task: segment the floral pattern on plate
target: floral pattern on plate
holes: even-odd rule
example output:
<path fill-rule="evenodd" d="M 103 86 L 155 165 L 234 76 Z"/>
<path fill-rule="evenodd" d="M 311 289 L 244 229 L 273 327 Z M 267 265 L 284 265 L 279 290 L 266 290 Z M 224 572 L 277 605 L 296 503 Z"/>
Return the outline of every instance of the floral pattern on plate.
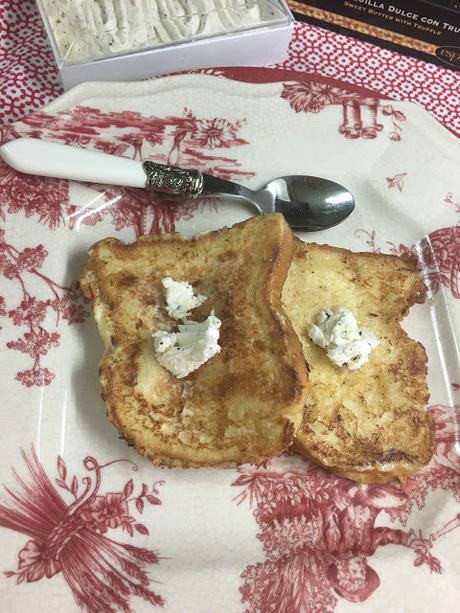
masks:
<path fill-rule="evenodd" d="M 115 608 L 129 612 L 129 598 L 137 596 L 154 605 L 163 606 L 163 598 L 150 589 L 150 579 L 144 569 L 146 565 L 156 564 L 160 561 L 157 552 L 120 542 L 106 536 L 107 532 L 118 528 L 132 537 L 135 530 L 144 536 L 149 534 L 148 528 L 129 513 L 134 505 L 138 513 L 142 513 L 145 502 L 155 505 L 161 504 L 157 488 L 161 481 L 150 487 L 144 482 L 138 495 L 134 495 L 133 479 L 128 480 L 121 492 L 109 492 L 101 496 L 102 470 L 119 460 L 100 465 L 94 457 L 88 456 L 82 461 L 86 471 L 94 473 L 94 477 L 84 476 L 79 483 L 77 476 L 68 476 L 65 461 L 58 455 L 56 485 L 66 493 L 71 502 L 66 502 L 46 474 L 33 448 L 30 454 L 21 453 L 29 473 L 27 481 L 15 474 L 18 488 L 14 490 L 6 488 L 10 504 L 0 505 L 0 525 L 32 537 L 18 553 L 18 571 L 4 571 L 7 578 L 16 577 L 17 584 L 37 581 L 62 573 L 72 592 L 75 602 L 90 613 L 108 613 Z M 133 470 L 137 470 L 137 465 L 131 462 Z"/>

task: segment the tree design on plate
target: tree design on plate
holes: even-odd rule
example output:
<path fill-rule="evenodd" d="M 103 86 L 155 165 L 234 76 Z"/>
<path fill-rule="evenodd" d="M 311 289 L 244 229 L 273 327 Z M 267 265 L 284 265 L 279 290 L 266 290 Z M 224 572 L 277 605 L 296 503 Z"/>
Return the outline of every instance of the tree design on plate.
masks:
<path fill-rule="evenodd" d="M 230 121 L 224 118 L 199 118 L 189 109 L 185 108 L 182 116 L 154 117 L 131 111 L 108 113 L 89 107 L 78 107 L 70 111 L 53 115 L 43 112 L 34 113 L 16 125 L 15 132 L 4 135 L 4 139 L 23 136 L 62 141 L 66 144 L 92 149 L 137 160 L 150 159 L 162 163 L 179 165 L 185 168 L 194 168 L 227 179 L 253 177 L 254 173 L 242 170 L 236 157 L 222 155 L 222 151 L 249 144 L 240 135 L 245 120 Z M 88 185 L 102 194 L 91 205 L 80 207 L 70 201 L 68 181 L 26 176 L 0 164 L 0 205 L 3 209 L 3 215 L 23 212 L 28 217 L 33 217 L 53 230 L 66 222 L 72 230 L 82 224 L 95 225 L 108 216 L 116 231 L 131 226 L 136 235 L 175 231 L 176 222 L 191 219 L 197 210 L 206 206 L 204 200 L 181 202 L 168 200 L 162 195 L 149 193 L 142 189 Z"/>
<path fill-rule="evenodd" d="M 431 295 L 435 295 L 442 285 L 451 290 L 453 298 L 460 299 L 460 225 L 444 228 L 431 232 L 414 245 L 408 246 L 401 243 L 398 245 L 392 241 L 385 241 L 386 248 L 392 255 L 414 255 L 417 259 L 427 287 Z M 359 229 L 354 232 L 356 237 L 366 239 L 366 243 L 374 253 L 381 253 L 383 249 L 376 244 L 376 230 Z"/>
<path fill-rule="evenodd" d="M 65 216 L 71 212 L 70 205 L 68 204 L 69 196 L 68 182 L 63 180 L 41 177 L 19 173 L 0 162 L 0 218 L 5 222 L 7 214 L 11 215 L 22 211 L 27 218 L 35 217 L 39 223 L 46 225 L 53 230 L 60 226 L 64 221 Z"/>
<path fill-rule="evenodd" d="M 0 273 L 6 281 L 15 284 L 20 294 L 19 302 L 15 304 L 7 304 L 5 297 L 0 297 L 0 317 L 8 317 L 13 326 L 21 328 L 25 331 L 15 340 L 9 339 L 6 344 L 7 348 L 23 353 L 33 361 L 30 367 L 17 373 L 15 378 L 26 387 L 49 385 L 56 375 L 43 365 L 43 359 L 52 348 L 59 346 L 61 337 L 58 332 L 50 330 L 52 324 L 47 317 L 52 314 L 55 316 L 55 328 L 57 328 L 61 319 L 70 324 L 81 323 L 87 315 L 84 306 L 84 299 L 77 282 L 65 287 L 59 284 L 40 270 L 49 254 L 42 244 L 18 250 L 6 240 L 4 231 L 0 229 Z M 48 291 L 49 298 L 43 299 L 36 298 L 29 288 L 33 285 Z"/>
<path fill-rule="evenodd" d="M 150 486 L 144 483 L 136 495 L 134 481 L 130 478 L 121 491 L 101 493 L 103 471 L 117 462 L 128 462 L 136 472 L 137 465 L 128 460 L 117 460 L 100 465 L 93 456 L 84 457 L 83 464 L 85 470 L 94 476 L 71 477 L 63 459 L 58 455 L 56 488 L 48 477 L 33 448 L 29 454 L 21 451 L 29 475 L 23 479 L 13 470 L 17 485 L 15 489 L 4 486 L 7 502 L 0 504 L 0 526 L 23 534 L 30 538 L 18 553 L 18 570 L 3 572 L 8 577 L 16 577 L 16 583 L 35 582 L 61 574 L 69 586 L 76 603 L 89 613 L 131 612 L 130 598 L 136 595 L 152 605 L 163 606 L 164 599 L 150 588 L 151 579 L 145 569 L 148 565 L 157 564 L 160 558 L 157 552 L 116 540 L 108 533 L 117 530 L 132 537 L 136 532 L 142 535 L 149 535 L 147 527 L 132 515 L 133 507 L 141 514 L 145 504 L 160 505 L 158 486 L 165 482 L 159 481 Z"/>
<path fill-rule="evenodd" d="M 387 136 L 393 141 L 401 141 L 402 124 L 406 119 L 404 113 L 396 109 L 390 104 L 382 104 L 378 98 L 369 94 L 352 93 L 346 90 L 323 83 L 304 79 L 300 79 L 295 81 L 283 83 L 281 97 L 287 100 L 292 109 L 297 113 L 318 113 L 331 105 L 342 105 L 342 122 L 339 127 L 339 133 L 348 139 L 374 139 L 383 129 L 383 125 L 377 121 L 379 111 L 391 120 L 392 128 Z"/>
<path fill-rule="evenodd" d="M 240 589 L 247 613 L 264 613 L 271 610 L 280 613 L 332 613 L 341 599 L 353 603 L 366 602 L 379 587 L 381 578 L 368 561 L 379 547 L 392 544 L 414 551 L 414 567 L 427 565 L 431 573 L 443 573 L 441 561 L 431 552 L 437 540 L 460 526 L 460 514 L 456 514 L 432 534 L 425 535 L 416 527 L 405 529 L 374 525 L 381 514 L 406 526 L 414 507 L 423 508 L 430 491 L 443 490 L 450 493 L 456 502 L 460 502 L 460 459 L 453 447 L 460 441 L 457 425 L 460 418 L 460 407 L 431 406 L 436 425 L 436 451 L 432 463 L 401 486 L 393 484 L 363 485 L 337 477 L 305 461 L 286 471 L 281 461 L 276 459 L 259 468 L 241 467 L 233 485 L 242 489 L 236 498 L 238 504 L 249 502 L 260 530 L 258 537 L 263 546 L 265 561 L 247 566 L 241 575 L 243 583 Z"/>

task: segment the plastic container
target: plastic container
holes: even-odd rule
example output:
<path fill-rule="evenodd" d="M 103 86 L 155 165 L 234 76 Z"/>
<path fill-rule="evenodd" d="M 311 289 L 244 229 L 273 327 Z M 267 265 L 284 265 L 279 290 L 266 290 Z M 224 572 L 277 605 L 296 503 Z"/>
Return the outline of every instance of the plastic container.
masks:
<path fill-rule="evenodd" d="M 136 80 L 178 71 L 229 66 L 258 66 L 279 62 L 285 58 L 294 20 L 284 0 L 37 0 L 60 72 L 60 76 L 65 90 L 83 81 L 100 80 Z"/>

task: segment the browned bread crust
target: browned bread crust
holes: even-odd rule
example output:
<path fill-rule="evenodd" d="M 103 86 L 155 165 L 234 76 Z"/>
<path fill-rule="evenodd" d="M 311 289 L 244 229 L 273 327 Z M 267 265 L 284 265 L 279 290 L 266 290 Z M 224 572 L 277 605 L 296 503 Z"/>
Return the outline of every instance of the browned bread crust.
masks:
<path fill-rule="evenodd" d="M 83 292 L 92 301 L 95 317 L 107 350 L 100 364 L 100 382 L 108 416 L 124 437 L 153 462 L 170 466 L 213 466 L 262 461 L 280 453 L 289 447 L 300 424 L 305 400 L 307 375 L 301 346 L 281 305 L 281 291 L 291 262 L 294 246 L 294 238 L 282 215 L 276 214 L 250 219 L 233 227 L 190 238 L 175 234 L 143 237 L 129 246 L 114 238 L 105 239 L 92 246 L 81 280 Z M 153 351 L 152 333 L 160 329 L 173 329 L 175 324 L 167 315 L 161 279 L 168 277 L 191 282 L 198 293 L 209 298 L 192 312 L 192 318 L 197 321 L 205 320 L 212 309 L 222 322 L 220 340 L 222 352 L 183 379 L 178 379 L 158 364 Z"/>
<path fill-rule="evenodd" d="M 283 302 L 286 311 L 301 341 L 309 372 L 309 389 L 302 426 L 296 434 L 294 449 L 325 468 L 341 476 L 365 483 L 383 482 L 396 478 L 403 481 L 430 461 L 433 451 L 434 433 L 431 415 L 423 408 L 429 397 L 427 385 L 427 358 L 423 346 L 410 338 L 399 324 L 414 303 L 424 301 L 426 292 L 414 258 L 368 253 L 353 253 L 348 250 L 297 241 L 295 254 L 283 291 Z M 308 338 L 308 328 L 324 308 L 336 309 L 341 306 L 349 308 L 355 315 L 360 325 L 370 328 L 381 342 L 371 353 L 370 361 L 360 369 L 353 371 L 335 366 L 321 349 Z"/>

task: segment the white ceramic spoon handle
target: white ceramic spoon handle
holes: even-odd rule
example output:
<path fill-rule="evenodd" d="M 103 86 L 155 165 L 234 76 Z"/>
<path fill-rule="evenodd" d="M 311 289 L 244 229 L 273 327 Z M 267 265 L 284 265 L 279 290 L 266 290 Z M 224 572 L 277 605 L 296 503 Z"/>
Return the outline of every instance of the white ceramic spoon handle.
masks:
<path fill-rule="evenodd" d="M 0 146 L 0 157 L 9 165 L 16 170 L 24 173 L 80 181 L 134 187 L 145 188 L 147 177 L 141 162 L 103 153 L 31 138 L 18 138 Z"/>

